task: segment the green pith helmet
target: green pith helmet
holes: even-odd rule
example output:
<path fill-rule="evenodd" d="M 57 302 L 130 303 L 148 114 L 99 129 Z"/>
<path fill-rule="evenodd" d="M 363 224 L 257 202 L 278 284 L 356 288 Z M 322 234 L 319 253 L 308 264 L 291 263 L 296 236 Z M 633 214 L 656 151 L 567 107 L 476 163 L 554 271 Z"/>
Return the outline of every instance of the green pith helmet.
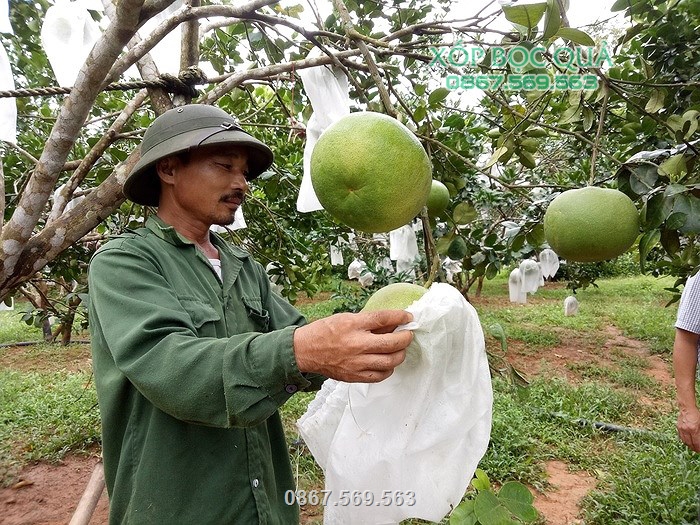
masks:
<path fill-rule="evenodd" d="M 163 158 L 199 147 L 217 144 L 242 146 L 248 148 L 248 180 L 254 179 L 270 167 L 273 161 L 273 154 L 269 147 L 244 131 L 233 117 L 218 107 L 199 104 L 192 104 L 171 109 L 156 118 L 145 132 L 141 148 L 141 157 L 124 183 L 123 192 L 128 199 L 139 204 L 151 206 L 159 206 L 160 183 L 155 168 L 156 162 Z"/>

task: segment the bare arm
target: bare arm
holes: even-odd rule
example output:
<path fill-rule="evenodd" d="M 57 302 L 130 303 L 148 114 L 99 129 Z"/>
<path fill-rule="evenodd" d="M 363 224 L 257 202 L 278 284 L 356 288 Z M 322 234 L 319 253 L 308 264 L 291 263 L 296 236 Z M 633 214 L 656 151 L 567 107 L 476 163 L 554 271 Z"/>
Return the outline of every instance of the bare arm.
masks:
<path fill-rule="evenodd" d="M 405 359 L 405 350 L 414 337 L 411 331 L 392 332 L 397 326 L 412 321 L 412 314 L 402 310 L 384 310 L 380 311 L 353 314 L 347 313 L 333 315 L 298 328 L 294 334 L 294 350 L 298 368 L 302 372 L 315 372 L 334 379 L 349 382 L 378 382 L 390 376 L 395 368 Z"/>
<path fill-rule="evenodd" d="M 697 361 L 698 357 L 697 352 L 700 335 L 692 332 L 677 328 L 675 337 L 673 359 L 679 414 L 677 422 L 677 427 L 680 439 L 690 448 L 696 452 L 700 452 L 700 411 L 697 406 L 695 384 Z"/>

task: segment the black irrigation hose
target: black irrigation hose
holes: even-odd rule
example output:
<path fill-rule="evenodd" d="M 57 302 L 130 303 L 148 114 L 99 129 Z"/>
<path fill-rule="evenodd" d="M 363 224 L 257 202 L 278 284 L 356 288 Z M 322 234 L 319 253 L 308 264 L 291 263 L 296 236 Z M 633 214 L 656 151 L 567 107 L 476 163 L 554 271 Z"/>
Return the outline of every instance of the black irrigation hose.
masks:
<path fill-rule="evenodd" d="M 669 439 L 668 435 L 642 428 L 638 428 L 628 427 L 606 422 L 593 421 L 582 418 L 572 418 L 565 414 L 560 412 L 550 412 L 548 415 L 577 425 L 583 427 L 589 427 L 608 432 L 614 432 L 651 437 L 658 439 L 665 440 Z"/>

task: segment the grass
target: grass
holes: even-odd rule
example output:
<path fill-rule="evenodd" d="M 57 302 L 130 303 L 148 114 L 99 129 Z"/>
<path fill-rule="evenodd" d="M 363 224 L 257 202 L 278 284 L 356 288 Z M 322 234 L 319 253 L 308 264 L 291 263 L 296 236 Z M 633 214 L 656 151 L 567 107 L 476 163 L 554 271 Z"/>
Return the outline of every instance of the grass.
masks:
<path fill-rule="evenodd" d="M 700 461 L 676 439 L 672 387 L 660 385 L 649 373 L 649 358 L 605 345 L 611 334 L 608 327 L 615 326 L 617 333 L 642 342 L 668 361 L 672 346 L 676 305 L 666 308 L 668 280 L 641 276 L 598 281 L 598 287 L 578 291 L 579 315 L 572 317 L 563 316 L 563 300 L 570 292 L 559 285 L 549 285 L 529 298 L 527 305 L 509 304 L 506 275 L 484 283 L 483 297 L 472 300 L 484 326 L 498 324 L 506 331 L 509 348 L 517 348 L 521 355 L 550 364 L 552 354 L 564 344 L 586 348 L 591 359 L 567 363 L 565 368 L 578 379 L 572 381 L 557 375 L 545 366 L 523 392 L 497 377 L 493 379 L 494 395 L 493 424 L 490 447 L 479 465 L 496 484 L 515 479 L 541 490 L 551 490 L 545 473 L 547 460 L 558 459 L 597 478 L 597 486 L 582 502 L 582 516 L 586 525 L 636 524 L 640 525 L 689 523 L 697 521 L 697 488 L 700 484 Z M 69 451 L 87 449 L 99 441 L 99 419 L 89 372 L 51 371 L 45 366 L 16 368 L 0 348 L 0 406 L 0 468 L 10 473 L 33 459 L 57 459 Z M 296 421 L 305 411 L 314 394 L 303 393 L 294 396 L 280 409 L 290 444 L 290 455 L 300 490 L 324 489 L 323 473 L 297 434 Z M 0 341 L 40 339 L 40 331 L 20 323 L 13 311 L 0 313 Z M 330 315 L 341 302 L 326 293 L 321 301 L 303 301 L 298 306 L 310 321 Z M 26 360 L 60 362 L 62 355 L 81 350 L 39 344 L 24 353 Z M 305 523 L 322 523 L 322 508 L 305 508 Z M 494 338 L 487 336 L 488 344 L 498 346 Z M 404 525 L 427 523 L 412 519 Z M 622 428 L 615 432 L 604 428 Z"/>
<path fill-rule="evenodd" d="M 91 374 L 55 372 L 49 373 L 29 372 L 7 369 L 0 369 L 0 470 L 0 485 L 7 483 L 20 467 L 30 461 L 41 459 L 51 461 L 59 460 L 69 451 L 84 450 L 99 442 L 100 434 L 99 414 Z"/>
<path fill-rule="evenodd" d="M 16 309 L 11 311 L 0 311 L 0 344 L 12 343 L 22 341 L 33 341 L 41 339 L 42 335 L 41 329 L 32 325 L 28 325 L 21 321 L 21 313 Z"/>

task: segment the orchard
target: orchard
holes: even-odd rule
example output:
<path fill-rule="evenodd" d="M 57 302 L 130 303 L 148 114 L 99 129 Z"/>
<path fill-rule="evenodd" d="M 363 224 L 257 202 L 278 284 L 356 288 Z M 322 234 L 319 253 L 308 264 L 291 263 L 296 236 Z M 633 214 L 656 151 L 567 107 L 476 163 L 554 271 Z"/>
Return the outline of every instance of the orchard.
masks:
<path fill-rule="evenodd" d="M 332 311 L 361 311 L 371 296 L 368 312 L 389 303 L 405 307 L 436 283 L 450 283 L 468 302 L 488 308 L 482 317 L 491 374 L 508 385 L 506 397 L 529 388 L 517 364 L 504 357 L 512 337 L 503 326 L 550 298 L 588 320 L 584 298 L 616 275 L 663 280 L 655 301 L 674 309 L 688 278 L 700 268 L 700 41 L 700 3 L 694 0 L 603 0 L 595 22 L 577 23 L 574 0 L 460 2 L 340 0 L 317 2 L 157 0 L 9 2 L 8 13 L 0 13 L 1 149 L 0 299 L 44 341 L 68 344 L 89 325 L 87 273 L 90 257 L 112 237 L 140 227 L 157 209 L 130 203 L 121 192 L 126 176 L 140 158 L 139 144 L 148 125 L 168 109 L 194 103 L 214 105 L 235 116 L 243 129 L 271 147 L 275 163 L 252 183 L 240 218 L 218 234 L 251 253 L 265 268 L 276 290 L 300 309 L 319 302 Z M 473 503 L 458 507 L 449 523 L 486 523 L 483 513 L 502 513 L 513 523 L 532 522 L 530 499 L 520 491 L 534 479 L 521 471 L 516 475 L 491 456 L 470 487 Z M 498 286 L 509 315 L 492 312 L 489 294 Z M 574 314 L 566 313 L 562 330 L 586 329 Z M 510 414 L 523 422 L 532 415 Z"/>

